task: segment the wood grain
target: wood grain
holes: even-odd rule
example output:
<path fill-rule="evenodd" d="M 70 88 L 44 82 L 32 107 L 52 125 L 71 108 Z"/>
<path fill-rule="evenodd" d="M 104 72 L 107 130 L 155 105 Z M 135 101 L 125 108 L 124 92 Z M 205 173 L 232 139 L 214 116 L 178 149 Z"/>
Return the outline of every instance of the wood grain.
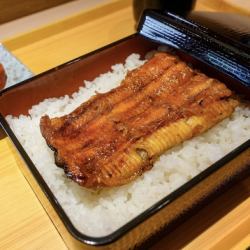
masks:
<path fill-rule="evenodd" d="M 1 189 L 0 202 L 0 249 L 45 249 L 50 249 L 51 245 L 53 241 L 53 249 L 66 249 L 65 244 L 52 223 L 24 177 L 22 173 L 19 169 L 14 155 L 17 154 L 9 139 L 5 137 L 5 139 L 0 140 L 0 185 Z"/>
<path fill-rule="evenodd" d="M 197 9 L 199 10 L 210 11 L 225 12 L 239 13 L 246 15 L 250 15 L 250 1 L 248 0 L 209 0 L 211 1 L 205 0 L 198 0 L 196 6 Z"/>
<path fill-rule="evenodd" d="M 37 74 L 83 54 L 135 32 L 131 3 L 131 0 L 113 0 L 107 5 L 98 7 L 90 11 L 84 11 L 74 16 L 26 34 L 4 41 L 5 45 L 21 60 Z M 0 136 L 0 190 L 0 249 L 68 249 L 40 203 L 36 197 L 39 189 L 32 189 L 20 170 L 20 166 L 25 168 L 8 138 Z M 239 183 L 193 217 L 173 232 L 165 237 L 155 245 L 152 249 L 178 249 L 182 247 L 189 249 L 224 249 L 230 245 L 234 249 L 244 249 L 250 244 L 249 229 L 249 193 L 250 181 L 248 179 Z M 217 5 L 223 0 L 199 0 L 196 5 L 196 9 L 208 11 L 223 10 L 229 11 L 225 5 Z M 230 5 L 231 11 L 239 11 L 239 7 L 235 8 Z M 225 205 L 224 209 L 217 204 Z M 53 216 L 52 209 L 49 215 Z M 32 178 L 28 180 L 32 182 Z"/>
<path fill-rule="evenodd" d="M 96 8 L 91 11 L 83 12 L 57 23 L 38 29 L 33 32 L 19 36 L 3 42 L 8 49 L 25 63 L 35 73 L 40 73 L 86 53 L 101 47 L 113 41 L 118 40 L 135 32 L 135 23 L 133 19 L 131 0 L 125 0 L 123 1 L 114 1 L 102 7 Z"/>
<path fill-rule="evenodd" d="M 1 12 L 0 19 L 0 24 L 6 22 L 37 12 L 48 8 L 56 6 L 60 4 L 68 2 L 73 0 L 52 0 L 48 1 L 40 0 L 32 1 L 34 0 L 24 0 L 26 1 L 20 0 L 10 0 L 12 1 L 6 0 L 1 0 L 0 3 L 0 8 Z"/>

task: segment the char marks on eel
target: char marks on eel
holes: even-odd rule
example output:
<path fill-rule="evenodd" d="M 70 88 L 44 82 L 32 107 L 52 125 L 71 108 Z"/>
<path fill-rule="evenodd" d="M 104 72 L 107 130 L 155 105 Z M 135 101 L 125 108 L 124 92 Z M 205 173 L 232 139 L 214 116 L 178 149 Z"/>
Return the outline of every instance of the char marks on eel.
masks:
<path fill-rule="evenodd" d="M 82 186 L 89 188 L 111 187 L 126 184 L 139 176 L 145 171 L 150 169 L 157 158 L 168 149 L 188 139 L 205 131 L 223 119 L 229 116 L 234 110 L 238 103 L 232 96 L 232 92 L 222 83 L 194 70 L 175 56 L 165 53 L 158 53 L 143 65 L 127 74 L 120 86 L 104 94 L 98 94 L 80 106 L 71 113 L 62 117 L 50 119 L 47 115 L 42 117 L 40 123 L 41 132 L 47 143 L 55 152 L 56 165 L 63 167 L 68 176 Z"/>

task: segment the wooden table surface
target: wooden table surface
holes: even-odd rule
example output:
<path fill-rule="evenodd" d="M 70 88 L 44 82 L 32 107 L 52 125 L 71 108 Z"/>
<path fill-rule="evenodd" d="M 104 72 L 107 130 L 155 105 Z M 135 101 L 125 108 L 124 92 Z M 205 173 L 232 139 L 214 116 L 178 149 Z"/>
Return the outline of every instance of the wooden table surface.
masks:
<path fill-rule="evenodd" d="M 132 13 L 131 0 L 114 0 L 106 5 L 99 6 L 91 10 L 83 11 L 76 15 L 26 34 L 19 35 L 3 42 L 5 46 L 35 73 L 39 73 L 104 45 L 133 33 L 135 27 Z M 0 139 L 0 239 L 0 249 L 67 249 L 67 246 L 38 199 L 34 191 L 20 169 L 20 163 L 25 168 L 24 164 L 20 162 L 19 157 L 9 139 L 5 137 Z M 245 249 L 250 243 L 250 177 L 234 186 L 179 227 L 154 245 L 151 249 L 177 249 L 181 248 L 190 249 Z M 219 1 L 199 0 L 196 6 L 196 10 L 221 11 L 241 11 L 249 16 L 249 4 L 248 0 L 235 1 L 229 0 Z"/>

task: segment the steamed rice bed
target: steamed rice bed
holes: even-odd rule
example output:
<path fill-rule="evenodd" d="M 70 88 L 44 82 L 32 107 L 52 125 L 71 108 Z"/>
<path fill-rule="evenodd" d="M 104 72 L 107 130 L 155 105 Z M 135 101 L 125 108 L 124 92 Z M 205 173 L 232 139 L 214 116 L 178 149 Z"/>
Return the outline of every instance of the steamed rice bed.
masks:
<path fill-rule="evenodd" d="M 97 92 L 102 93 L 106 92 L 118 86 L 128 71 L 141 65 L 145 62 L 139 59 L 139 55 L 133 53 L 126 60 L 124 65 L 118 64 L 113 66 L 111 71 L 101 75 L 91 82 L 85 80 L 85 87 L 80 87 L 79 91 L 73 94 L 72 97 L 66 96 L 59 98 L 50 98 L 32 107 L 29 111 L 29 116 L 20 115 L 19 117 L 6 116 L 6 118 L 12 129 L 48 185 L 72 222 L 79 231 L 90 236 L 104 236 L 113 232 L 143 211 L 188 181 L 229 152 L 250 138 L 250 110 L 246 107 L 238 107 L 230 118 L 225 119 L 207 132 L 183 143 L 168 151 L 160 157 L 151 170 L 146 172 L 136 180 L 124 186 L 94 191 L 89 190 L 79 186 L 72 181 L 66 178 L 63 169 L 57 167 L 54 162 L 54 153 L 47 145 L 40 132 L 39 124 L 41 116 L 47 114 L 51 117 L 58 117 L 69 113 Z"/>

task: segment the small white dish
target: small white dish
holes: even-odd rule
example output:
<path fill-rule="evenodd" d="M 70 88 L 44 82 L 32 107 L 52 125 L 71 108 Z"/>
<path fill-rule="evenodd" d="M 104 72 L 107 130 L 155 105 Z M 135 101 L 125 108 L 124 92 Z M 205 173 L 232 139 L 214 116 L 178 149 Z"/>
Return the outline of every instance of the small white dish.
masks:
<path fill-rule="evenodd" d="M 7 80 L 6 84 L 4 88 L 7 88 L 20 82 L 29 78 L 33 76 L 33 73 L 23 64 L 10 52 L 0 43 L 0 62 L 3 66 L 7 75 Z"/>

